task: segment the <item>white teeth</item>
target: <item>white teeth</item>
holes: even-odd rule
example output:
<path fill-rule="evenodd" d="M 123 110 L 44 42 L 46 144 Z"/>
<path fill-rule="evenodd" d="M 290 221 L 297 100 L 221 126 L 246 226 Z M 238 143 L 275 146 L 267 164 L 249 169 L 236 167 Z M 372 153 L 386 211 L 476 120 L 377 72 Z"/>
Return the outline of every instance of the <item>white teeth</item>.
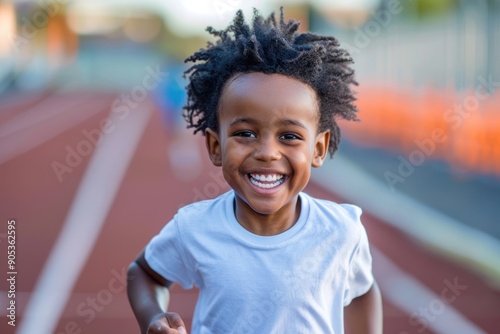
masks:
<path fill-rule="evenodd" d="M 266 176 L 267 175 L 251 174 L 250 174 L 252 178 L 253 178 L 258 181 L 274 182 L 283 178 L 283 175 L 274 174 L 272 175 L 270 174 Z"/>
<path fill-rule="evenodd" d="M 255 185 L 261 188 L 268 189 L 276 187 L 282 183 L 283 183 L 284 179 L 284 175 L 266 175 L 250 174 L 250 181 Z M 265 183 L 259 182 L 257 181 L 270 182 L 274 182 L 272 183 Z"/>

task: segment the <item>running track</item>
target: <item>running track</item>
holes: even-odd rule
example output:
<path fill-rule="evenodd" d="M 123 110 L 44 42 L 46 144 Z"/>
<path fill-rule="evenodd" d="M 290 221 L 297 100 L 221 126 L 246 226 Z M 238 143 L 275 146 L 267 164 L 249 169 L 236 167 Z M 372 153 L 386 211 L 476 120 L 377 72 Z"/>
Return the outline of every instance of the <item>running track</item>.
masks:
<path fill-rule="evenodd" d="M 207 198 L 228 189 L 220 181 L 218 171 L 209 165 L 204 149 L 201 136 L 186 144 L 193 157 L 201 154 L 202 170 L 195 178 L 175 177 L 188 175 L 197 167 L 168 159 L 167 149 L 177 138 L 165 126 L 159 111 L 149 102 L 144 102 L 126 114 L 111 114 L 111 105 L 117 96 L 109 93 L 52 91 L 5 98 L 0 104 L 0 253 L 2 276 L 7 277 L 7 220 L 16 220 L 16 328 L 7 324 L 8 282 L 2 278 L 0 288 L 0 333 L 121 333 L 139 333 L 126 297 L 124 270 L 153 235 L 157 233 L 181 205 L 202 197 Z M 375 275 L 383 292 L 384 302 L 384 333 L 500 333 L 500 292 L 493 289 L 480 277 L 456 264 L 436 255 L 405 235 L 365 212 L 363 218 L 373 249 Z M 170 310 L 178 311 L 189 325 L 196 296 L 196 291 L 184 291 L 177 286 L 173 290 Z M 307 188 L 309 194 L 342 202 L 341 197 L 314 183 Z M 107 119 L 107 134 L 96 144 L 87 145 L 85 134 L 99 129 Z M 55 162 L 68 166 L 58 179 L 53 166 Z M 72 158 L 70 167 L 66 161 L 68 150 L 78 150 L 83 154 Z"/>

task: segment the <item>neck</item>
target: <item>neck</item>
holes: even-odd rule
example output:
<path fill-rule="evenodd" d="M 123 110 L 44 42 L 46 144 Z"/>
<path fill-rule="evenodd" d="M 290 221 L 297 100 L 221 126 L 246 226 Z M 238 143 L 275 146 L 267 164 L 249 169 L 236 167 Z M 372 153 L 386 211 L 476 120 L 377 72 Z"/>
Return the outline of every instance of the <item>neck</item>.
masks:
<path fill-rule="evenodd" d="M 236 195 L 235 206 L 235 215 L 240 225 L 252 233 L 263 236 L 277 235 L 287 230 L 293 226 L 299 218 L 301 210 L 301 205 L 299 196 L 297 196 L 275 213 L 264 214 L 254 211 L 249 205 Z"/>

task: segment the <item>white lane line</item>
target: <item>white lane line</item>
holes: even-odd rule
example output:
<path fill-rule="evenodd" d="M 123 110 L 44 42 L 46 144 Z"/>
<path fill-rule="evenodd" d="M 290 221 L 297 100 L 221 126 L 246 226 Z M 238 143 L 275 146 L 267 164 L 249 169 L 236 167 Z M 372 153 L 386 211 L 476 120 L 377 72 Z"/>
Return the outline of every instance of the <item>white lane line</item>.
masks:
<path fill-rule="evenodd" d="M 1 98 L 0 116 L 4 116 L 1 114 L 7 112 L 12 109 L 17 108 L 21 108 L 34 102 L 38 100 L 43 100 L 53 94 L 45 91 L 39 91 L 37 92 L 31 92 L 27 94 L 19 92 L 12 95 Z"/>
<path fill-rule="evenodd" d="M 99 291 L 92 293 L 82 293 L 80 292 L 72 293 L 60 317 L 68 321 L 75 321 L 81 323 L 83 328 L 87 323 L 90 312 L 95 318 L 108 319 L 113 318 L 130 319 L 130 309 L 125 287 L 118 293 L 112 295 L 112 302 L 108 304 L 99 306 L 107 306 L 97 311 L 87 302 L 91 299 L 98 298 Z M 22 307 L 31 297 L 33 293 L 26 291 L 16 291 L 16 318 L 21 318 L 24 314 Z M 0 291 L 0 317 L 5 318 L 9 312 L 7 308 L 9 301 L 8 296 L 8 291 Z M 82 327 L 81 334 L 85 333 Z M 72 333 L 78 333 L 77 329 Z"/>
<path fill-rule="evenodd" d="M 93 100 L 90 96 L 81 97 L 69 99 L 68 97 L 61 99 L 51 96 L 18 115 L 6 122 L 0 125 L 0 139 L 2 139 L 17 132 L 36 125 L 44 121 L 52 119 L 62 113 L 65 113 L 84 103 Z"/>
<path fill-rule="evenodd" d="M 138 110 L 130 113 L 128 117 L 121 121 L 113 114 L 111 120 L 116 126 L 115 130 L 105 136 L 101 144 L 97 146 L 83 177 L 61 232 L 50 254 L 36 285 L 32 296 L 26 308 L 25 315 L 19 329 L 18 334 L 47 333 L 53 333 L 71 293 L 74 285 L 95 243 L 133 155 L 151 116 L 151 108 L 138 108 Z"/>
<path fill-rule="evenodd" d="M 3 137 L 0 142 L 0 164 L 8 161 L 44 143 L 71 128 L 108 108 L 111 102 L 108 100 L 91 100 L 88 99 L 84 100 L 79 100 L 78 103 L 64 104 L 62 105 L 51 99 L 52 109 L 38 110 L 36 114 L 47 114 L 51 117 L 34 117 L 32 121 L 26 121 L 25 113 L 10 122 L 5 123 L 1 129 Z M 87 102 L 85 106 L 85 112 L 74 112 L 74 108 L 84 103 Z M 31 112 L 27 112 L 27 116 L 34 116 Z M 54 113 L 50 110 L 58 110 Z M 8 127 L 12 124 L 12 128 Z"/>
<path fill-rule="evenodd" d="M 376 276 L 380 277 L 377 281 L 382 293 L 383 298 L 389 301 L 393 304 L 409 314 L 409 325 L 412 325 L 417 331 L 424 332 L 427 328 L 439 334 L 446 334 L 450 333 L 459 334 L 486 334 L 486 332 L 479 328 L 458 311 L 452 307 L 453 301 L 459 298 L 462 293 L 467 287 L 460 284 L 459 278 L 457 278 L 458 288 L 452 289 L 455 278 L 451 277 L 447 280 L 443 281 L 443 288 L 440 295 L 435 294 L 424 285 L 401 269 L 388 258 L 379 251 L 375 247 L 371 246 L 371 251 L 373 256 L 373 260 L 376 265 L 374 269 Z M 409 334 L 405 331 L 400 331 L 399 334 Z"/>
<path fill-rule="evenodd" d="M 433 209 L 398 191 L 391 191 L 385 184 L 369 175 L 340 154 L 336 154 L 335 159 L 325 161 L 324 167 L 313 170 L 312 179 L 319 185 L 358 205 L 384 222 L 408 234 L 428 246 L 438 251 L 461 261 L 488 279 L 490 284 L 500 288 L 500 241 L 492 236 L 453 219 Z"/>

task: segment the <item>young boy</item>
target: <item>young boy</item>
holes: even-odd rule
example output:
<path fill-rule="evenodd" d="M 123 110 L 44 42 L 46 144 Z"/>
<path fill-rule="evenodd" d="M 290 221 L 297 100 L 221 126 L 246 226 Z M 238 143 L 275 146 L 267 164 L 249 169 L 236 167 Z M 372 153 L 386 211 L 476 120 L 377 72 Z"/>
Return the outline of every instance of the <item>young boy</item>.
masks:
<path fill-rule="evenodd" d="M 187 289 L 195 285 L 200 291 L 192 326 L 192 333 L 344 333 L 344 321 L 350 333 L 382 333 L 382 317 L 380 294 L 371 272 L 371 259 L 366 233 L 360 221 L 361 210 L 357 207 L 315 199 L 302 192 L 310 178 L 311 167 L 320 167 L 328 152 L 332 155 L 338 147 L 340 134 L 335 117 L 356 120 L 356 110 L 351 85 L 355 83 L 348 53 L 340 48 L 335 38 L 297 32 L 299 23 L 292 20 L 285 22 L 282 9 L 279 23 L 273 15 L 265 20 L 255 11 L 252 27 L 244 22 L 242 12 L 238 12 L 232 24 L 223 31 L 207 30 L 219 40 L 186 59 L 197 63 L 189 69 L 188 100 L 184 115 L 190 127 L 205 134 L 208 153 L 213 164 L 221 167 L 225 178 L 232 190 L 214 199 L 195 203 L 182 208 L 157 236 L 153 238 L 139 257 L 129 268 L 128 296 L 143 333 L 186 333 L 185 325 L 177 313 L 165 312 L 168 301 L 168 288 L 174 281 Z"/>

